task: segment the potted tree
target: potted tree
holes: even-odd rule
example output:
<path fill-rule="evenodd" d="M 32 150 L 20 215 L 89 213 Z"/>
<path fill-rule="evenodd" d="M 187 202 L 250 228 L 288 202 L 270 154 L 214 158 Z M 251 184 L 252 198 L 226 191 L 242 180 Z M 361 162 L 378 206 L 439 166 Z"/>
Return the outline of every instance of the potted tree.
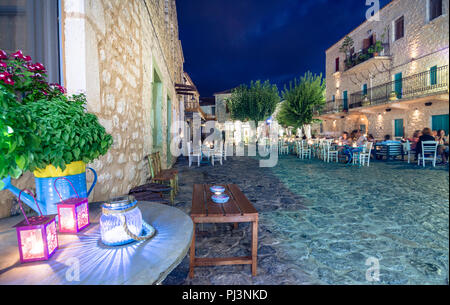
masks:
<path fill-rule="evenodd" d="M 96 116 L 85 111 L 86 98 L 83 94 L 68 96 L 64 88 L 58 84 L 49 84 L 46 80 L 46 69 L 41 63 L 32 63 L 30 57 L 25 55 L 20 51 L 8 56 L 4 51 L 0 51 L 0 154 L 4 156 L 0 161 L 0 190 L 5 188 L 18 195 L 19 190 L 11 185 L 11 177 L 17 179 L 26 171 L 34 172 L 39 205 L 43 208 L 43 214 L 56 214 L 56 203 L 60 200 L 52 195 L 54 181 L 59 177 L 66 177 L 74 186 L 79 196 L 87 197 L 92 189 L 86 192 L 86 164 L 91 162 L 107 152 L 113 142 L 112 138 L 99 123 Z M 61 186 L 63 192 L 70 196 L 74 195 L 69 187 Z M 24 202 L 36 209 L 34 202 L 26 196 Z"/>

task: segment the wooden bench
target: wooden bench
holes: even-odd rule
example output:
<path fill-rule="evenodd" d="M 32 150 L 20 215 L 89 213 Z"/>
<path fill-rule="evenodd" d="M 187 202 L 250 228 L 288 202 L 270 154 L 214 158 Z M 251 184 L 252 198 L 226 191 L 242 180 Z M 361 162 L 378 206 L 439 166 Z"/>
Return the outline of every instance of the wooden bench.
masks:
<path fill-rule="evenodd" d="M 171 188 L 170 195 L 170 199 L 172 204 L 174 203 L 174 199 L 178 191 L 178 171 L 173 169 L 163 170 L 161 165 L 161 161 L 160 156 L 158 151 L 146 157 L 149 165 L 151 176 L 151 181 L 154 182 L 163 184 L 168 183 Z"/>
<path fill-rule="evenodd" d="M 252 275 L 256 277 L 257 271 L 258 223 L 258 212 L 242 192 L 237 185 L 231 184 L 227 185 L 223 185 L 226 189 L 225 193 L 231 198 L 226 204 L 215 204 L 210 197 L 214 194 L 209 190 L 212 185 L 198 184 L 194 185 L 191 214 L 194 226 L 194 230 L 190 253 L 190 270 L 189 274 L 190 278 L 194 278 L 194 268 L 198 266 L 206 266 L 244 264 L 252 264 Z M 195 245 L 196 225 L 204 223 L 234 223 L 236 228 L 236 223 L 242 223 L 245 222 L 252 222 L 252 232 L 251 255 L 243 257 L 219 258 L 195 258 Z"/>

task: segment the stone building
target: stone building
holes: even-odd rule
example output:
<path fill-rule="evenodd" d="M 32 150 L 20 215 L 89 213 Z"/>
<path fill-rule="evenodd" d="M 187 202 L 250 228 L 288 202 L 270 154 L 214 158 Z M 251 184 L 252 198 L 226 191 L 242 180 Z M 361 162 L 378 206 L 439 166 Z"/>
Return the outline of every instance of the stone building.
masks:
<path fill-rule="evenodd" d="M 49 67 L 51 81 L 58 81 L 66 87 L 69 93 L 86 92 L 88 103 L 88 110 L 98 116 L 101 123 L 114 138 L 114 144 L 107 154 L 90 165 L 99 173 L 99 180 L 90 200 L 98 201 L 127 193 L 130 188 L 145 182 L 148 172 L 144 157 L 155 151 L 161 151 L 163 167 L 170 167 L 175 160 L 170 153 L 170 142 L 174 136 L 173 125 L 184 121 L 185 95 L 179 86 L 185 84 L 183 66 L 184 60 L 182 47 L 179 38 L 176 5 L 175 0 L 129 0 L 125 1 L 103 0 L 71 0 L 39 1 L 29 0 L 11 1 L 0 3 L 0 24 L 11 24 L 17 29 L 29 29 L 18 34 L 13 30 L 7 46 L 3 46 L 3 33 L 0 47 L 8 50 L 21 49 Z M 0 217 L 9 216 L 14 197 L 4 190 L 0 195 Z M 34 187 L 33 174 L 28 173 L 18 181 L 13 182 L 20 188 Z M 44 37 L 35 38 L 40 32 Z M 40 43 L 24 43 L 33 40 Z M 27 35 L 22 40 L 19 35 Z"/>
<path fill-rule="evenodd" d="M 394 137 L 411 137 L 414 131 L 428 127 L 435 129 L 445 129 L 448 135 L 449 99 L 448 90 L 449 34 L 449 0 L 393 0 L 379 11 L 379 21 L 368 20 L 346 35 L 351 38 L 354 44 L 345 50 L 340 50 L 346 37 L 337 42 L 326 51 L 326 95 L 328 103 L 318 117 L 323 123 L 315 129 L 323 135 L 335 136 L 344 131 L 361 129 L 379 139 L 388 134 Z"/>

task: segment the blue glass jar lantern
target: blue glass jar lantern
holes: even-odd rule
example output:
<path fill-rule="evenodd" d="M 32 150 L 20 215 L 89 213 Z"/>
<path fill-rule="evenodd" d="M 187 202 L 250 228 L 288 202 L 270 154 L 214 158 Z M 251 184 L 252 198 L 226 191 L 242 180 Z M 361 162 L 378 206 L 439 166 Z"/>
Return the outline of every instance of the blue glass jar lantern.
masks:
<path fill-rule="evenodd" d="M 137 200 L 132 196 L 123 196 L 121 197 L 113 198 L 102 205 L 102 215 L 100 219 L 101 238 L 103 243 L 108 246 L 119 246 L 131 243 L 135 241 L 143 241 L 152 238 L 155 234 L 155 229 L 143 221 L 141 212 L 138 206 Z"/>

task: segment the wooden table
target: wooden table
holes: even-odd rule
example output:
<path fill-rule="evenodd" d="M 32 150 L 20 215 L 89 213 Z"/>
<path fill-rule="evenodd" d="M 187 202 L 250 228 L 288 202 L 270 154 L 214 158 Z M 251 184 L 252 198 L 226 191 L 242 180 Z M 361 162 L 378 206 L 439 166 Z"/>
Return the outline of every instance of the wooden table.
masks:
<path fill-rule="evenodd" d="M 214 194 L 210 190 L 211 185 L 199 184 L 195 184 L 193 190 L 191 217 L 193 222 L 194 230 L 190 252 L 190 270 L 189 274 L 190 278 L 194 278 L 194 267 L 201 266 L 233 265 L 237 264 L 239 265 L 248 264 L 252 264 L 252 275 L 256 277 L 257 271 L 257 251 L 258 229 L 258 212 L 242 192 L 237 185 L 231 184 L 227 185 L 223 185 L 226 189 L 225 193 L 231 198 L 226 204 L 215 204 L 210 197 Z M 220 258 L 195 258 L 195 244 L 196 224 L 207 223 L 234 223 L 236 228 L 238 223 L 244 222 L 252 222 L 252 237 L 251 256 L 242 257 Z"/>

